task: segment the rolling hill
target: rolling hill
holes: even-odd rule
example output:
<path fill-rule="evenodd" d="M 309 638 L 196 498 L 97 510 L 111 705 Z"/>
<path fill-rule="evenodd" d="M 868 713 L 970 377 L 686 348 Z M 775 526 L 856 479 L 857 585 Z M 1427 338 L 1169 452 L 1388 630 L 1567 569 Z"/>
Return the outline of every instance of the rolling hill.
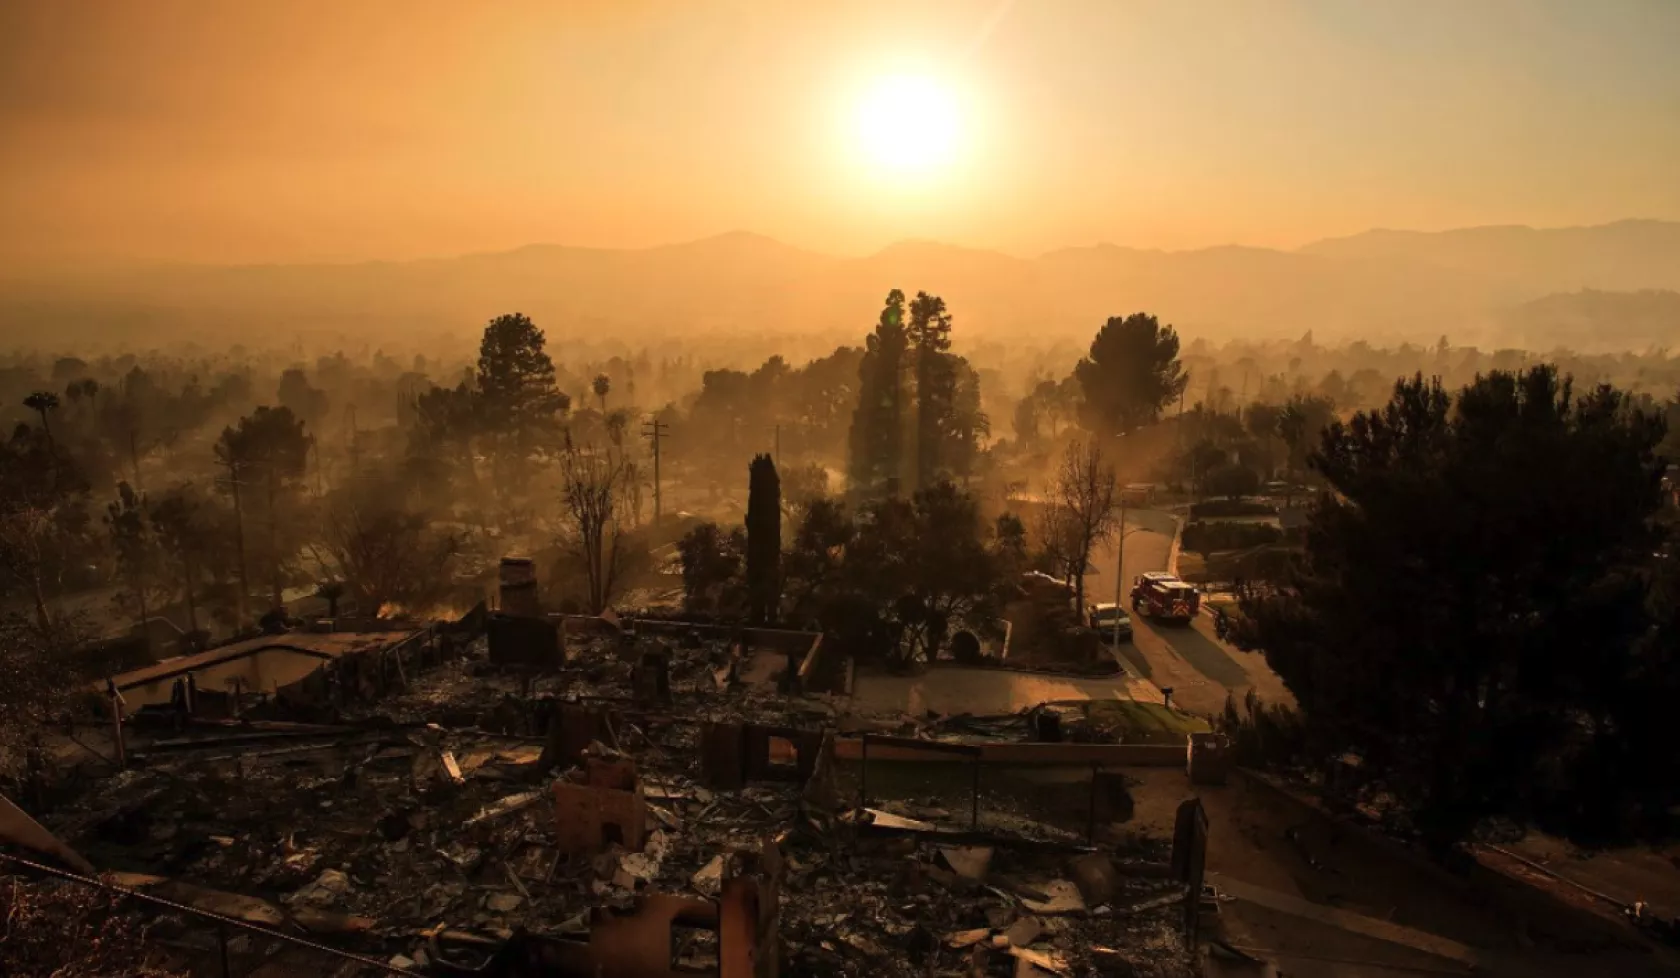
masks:
<path fill-rule="evenodd" d="M 1431 341 L 1445 332 L 1462 341 L 1496 343 L 1545 317 L 1545 334 L 1565 345 L 1595 340 L 1597 317 L 1620 315 L 1613 300 L 1593 298 L 1591 317 L 1551 315 L 1546 305 L 1515 311 L 1557 293 L 1680 290 L 1680 223 L 1676 222 L 1629 221 L 1595 227 L 1555 229 L 1487 227 L 1433 233 L 1380 231 L 1317 242 L 1293 251 L 1230 246 L 1173 252 L 1102 246 L 1062 249 L 1031 259 L 927 241 L 902 242 L 863 258 L 842 258 L 800 249 L 742 231 L 676 245 L 626 251 L 537 244 L 504 252 L 405 262 L 239 266 L 180 265 L 0 280 L 0 335 L 19 344 L 47 346 L 114 338 L 133 344 L 187 337 L 287 337 L 301 331 L 348 331 L 386 342 L 408 335 L 469 334 L 494 314 L 515 309 L 531 315 L 555 337 L 612 335 L 634 343 L 677 332 L 689 337 L 760 332 L 857 336 L 870 327 L 888 288 L 925 289 L 947 298 L 962 333 L 975 338 L 1048 340 L 1087 337 L 1106 316 L 1148 309 L 1188 333 L 1211 338 L 1297 336 L 1310 329 L 1319 337 Z M 1630 314 L 1657 300 L 1640 299 L 1625 307 Z"/>

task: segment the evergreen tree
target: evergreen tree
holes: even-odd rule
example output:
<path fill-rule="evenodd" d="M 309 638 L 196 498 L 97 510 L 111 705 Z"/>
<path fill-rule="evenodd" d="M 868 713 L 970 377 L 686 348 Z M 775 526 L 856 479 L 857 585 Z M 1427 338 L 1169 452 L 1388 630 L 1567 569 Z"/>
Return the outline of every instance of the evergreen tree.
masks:
<path fill-rule="evenodd" d="M 473 442 L 480 430 L 477 392 L 463 382 L 452 388 L 435 386 L 417 396 L 413 403 L 413 423 L 409 430 L 408 454 L 418 474 L 436 468 L 447 475 L 455 475 L 468 486 L 477 482 Z"/>
<path fill-rule="evenodd" d="M 904 323 L 905 297 L 901 290 L 894 289 L 889 293 L 874 333 L 869 337 L 865 353 L 859 365 L 859 393 L 849 435 L 850 461 L 848 477 L 850 491 L 856 498 L 867 499 L 897 493 L 903 459 L 903 389 L 902 376 L 908 340 Z"/>
<path fill-rule="evenodd" d="M 215 447 L 216 458 L 229 472 L 228 487 L 241 511 L 239 533 L 241 588 L 249 586 L 243 578 L 245 559 L 244 519 L 254 517 L 261 530 L 255 537 L 256 564 L 267 571 L 272 607 L 281 608 L 284 579 L 302 545 L 305 522 L 298 517 L 302 502 L 302 485 L 311 440 L 305 432 L 305 423 L 285 407 L 261 407 L 239 420 L 237 426 L 225 428 Z"/>
<path fill-rule="evenodd" d="M 1157 419 L 1160 409 L 1178 397 L 1189 381 L 1179 360 L 1179 338 L 1171 326 L 1161 326 L 1155 316 L 1139 312 L 1124 318 L 1110 317 L 1090 345 L 1089 354 L 1076 365 L 1074 374 L 1084 395 L 1080 412 L 1081 422 L 1088 431 L 1099 434 L 1122 434 Z"/>
<path fill-rule="evenodd" d="M 542 331 L 524 314 L 515 313 L 498 316 L 484 328 L 477 365 L 477 382 L 482 417 L 488 429 L 500 433 L 523 431 L 553 421 L 556 415 L 569 407 L 569 399 L 556 388 L 554 365 L 545 350 L 546 337 Z"/>
<path fill-rule="evenodd" d="M 1313 753 L 1321 759 L 1356 751 L 1372 792 L 1387 796 L 1438 851 L 1462 839 L 1487 815 L 1524 820 L 1563 816 L 1572 835 L 1616 793 L 1605 773 L 1629 767 L 1611 762 L 1649 749 L 1628 738 L 1663 738 L 1673 699 L 1641 697 L 1639 690 L 1680 688 L 1675 656 L 1651 648 L 1646 576 L 1660 544 L 1655 525 L 1661 462 L 1653 450 L 1663 434 L 1660 419 L 1631 408 L 1625 395 L 1603 386 L 1578 399 L 1553 366 L 1484 375 L 1454 397 L 1420 376 L 1397 384 L 1388 406 L 1329 425 L 1311 462 L 1335 492 L 1322 494 L 1311 517 L 1305 555 L 1280 590 L 1245 596 L 1238 643 L 1261 649 L 1299 701 Z"/>
<path fill-rule="evenodd" d="M 557 388 L 553 363 L 545 350 L 546 337 L 530 318 L 516 312 L 496 317 L 484 329 L 477 366 L 477 407 L 480 432 L 492 440 L 493 456 L 500 464 L 499 490 L 522 487 L 527 476 L 530 456 L 543 449 L 555 447 L 561 418 L 570 406 L 570 398 Z"/>
<path fill-rule="evenodd" d="M 942 298 L 919 291 L 910 306 L 909 343 L 914 352 L 914 367 L 916 398 L 916 454 L 915 485 L 917 489 L 931 487 L 949 467 L 949 461 L 946 443 L 953 432 L 956 406 L 956 369 L 950 351 L 951 318 Z"/>
<path fill-rule="evenodd" d="M 706 522 L 697 525 L 678 540 L 677 546 L 682 572 L 685 611 L 691 614 L 724 610 L 726 593 L 732 590 L 731 584 L 737 582 L 743 554 L 748 547 L 740 527 L 727 534 L 714 522 Z"/>

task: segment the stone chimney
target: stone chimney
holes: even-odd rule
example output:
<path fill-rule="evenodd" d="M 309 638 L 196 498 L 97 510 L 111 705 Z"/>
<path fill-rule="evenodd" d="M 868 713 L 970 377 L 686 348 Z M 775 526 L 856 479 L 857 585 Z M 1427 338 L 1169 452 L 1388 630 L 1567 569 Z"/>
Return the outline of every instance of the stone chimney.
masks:
<path fill-rule="evenodd" d="M 505 614 L 526 617 L 541 617 L 541 612 L 534 563 L 528 558 L 504 557 L 500 563 L 500 611 Z"/>

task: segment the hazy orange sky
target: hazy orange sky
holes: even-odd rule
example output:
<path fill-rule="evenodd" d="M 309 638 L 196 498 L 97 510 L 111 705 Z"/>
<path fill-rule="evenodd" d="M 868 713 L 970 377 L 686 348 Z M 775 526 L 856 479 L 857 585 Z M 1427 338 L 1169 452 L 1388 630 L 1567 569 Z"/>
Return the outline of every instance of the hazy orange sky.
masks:
<path fill-rule="evenodd" d="M 1680 218 L 1680 3 L 1673 0 L 1037 0 L 916 3 L 777 0 L 551 2 L 12 0 L 0 8 L 0 259 L 15 268 L 78 259 L 177 259 L 220 262 L 402 258 L 507 248 L 533 242 L 640 247 L 746 228 L 821 251 L 858 254 L 910 236 L 1026 253 L 1097 242 L 1177 248 L 1226 243 L 1286 246 L 1375 226 L 1428 229 L 1489 223 L 1584 224 L 1629 217 Z M 866 166 L 855 136 L 854 105 L 877 77 L 909 72 L 934 80 L 957 104 L 963 136 L 948 168 L 898 181 Z"/>

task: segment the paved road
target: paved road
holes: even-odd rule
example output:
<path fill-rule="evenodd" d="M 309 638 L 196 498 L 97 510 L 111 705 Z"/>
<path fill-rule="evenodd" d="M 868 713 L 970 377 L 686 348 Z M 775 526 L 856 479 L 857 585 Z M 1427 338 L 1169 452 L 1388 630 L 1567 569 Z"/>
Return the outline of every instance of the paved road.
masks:
<path fill-rule="evenodd" d="M 1209 715 L 1222 711 L 1228 694 L 1234 694 L 1239 703 L 1250 687 L 1270 702 L 1292 702 L 1280 681 L 1258 654 L 1244 653 L 1214 638 L 1210 616 L 1199 616 L 1188 627 L 1134 620 L 1134 640 L 1121 646 L 1119 660 L 1128 675 L 1109 678 L 1079 678 L 1033 675 L 992 670 L 943 667 L 921 676 L 858 675 L 852 700 L 858 708 L 874 712 L 1008 713 L 1049 700 L 1124 698 L 1160 702 L 1158 687 L 1172 687 L 1174 704 L 1188 711 Z M 1124 548 L 1123 593 L 1137 574 L 1167 568 L 1176 525 L 1172 516 L 1161 511 L 1129 510 Z M 1088 602 L 1114 601 L 1116 549 L 1112 540 L 1093 553 L 1092 569 L 1085 582 Z M 1122 593 L 1122 603 L 1129 605 L 1129 595 Z"/>
<path fill-rule="evenodd" d="M 1135 675 L 1174 690 L 1173 703 L 1194 713 L 1211 714 L 1221 711 L 1229 693 L 1240 703 L 1250 687 L 1268 702 L 1294 703 L 1284 686 L 1259 654 L 1243 652 L 1215 638 L 1211 616 L 1200 615 L 1188 626 L 1149 622 L 1134 618 L 1134 639 L 1121 647 L 1122 664 Z M 1175 523 L 1171 515 L 1151 510 L 1128 510 L 1124 552 L 1123 591 L 1129 591 L 1129 583 L 1136 575 L 1149 571 L 1167 569 Z M 1093 572 L 1086 576 L 1087 600 L 1114 601 L 1116 544 L 1110 540 L 1092 555 Z M 1129 606 L 1129 596 L 1121 600 Z"/>

